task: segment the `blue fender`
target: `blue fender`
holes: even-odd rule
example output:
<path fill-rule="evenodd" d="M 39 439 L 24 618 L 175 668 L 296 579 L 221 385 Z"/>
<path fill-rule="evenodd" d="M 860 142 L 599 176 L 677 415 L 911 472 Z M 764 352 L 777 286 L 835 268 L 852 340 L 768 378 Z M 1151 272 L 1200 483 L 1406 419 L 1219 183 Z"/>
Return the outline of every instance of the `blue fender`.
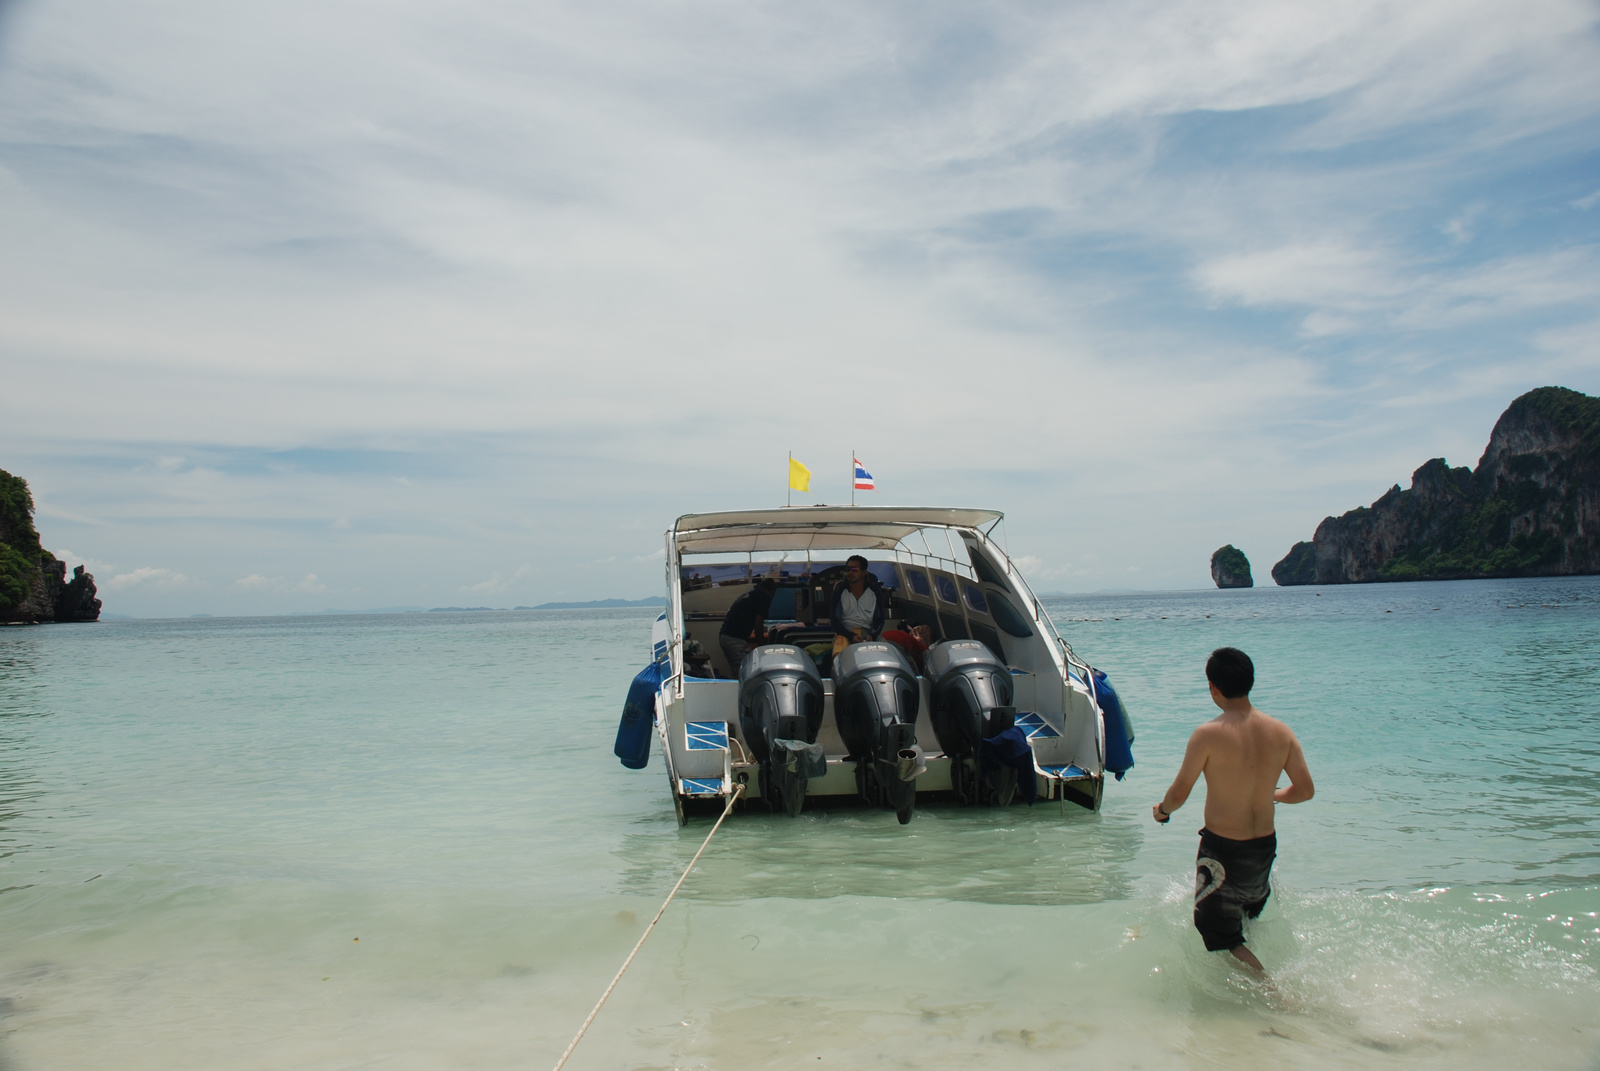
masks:
<path fill-rule="evenodd" d="M 661 683 L 662 663 L 651 663 L 632 680 L 624 705 L 613 751 L 625 767 L 632 769 L 644 769 L 648 764 L 653 727 L 655 702 Z"/>
<path fill-rule="evenodd" d="M 1131 747 L 1134 741 L 1134 732 L 1131 720 L 1115 689 L 1101 670 L 1092 669 L 1096 692 L 1104 717 L 1105 739 L 1106 743 L 1105 768 L 1114 774 L 1118 781 L 1123 779 L 1127 771 L 1135 765 Z"/>

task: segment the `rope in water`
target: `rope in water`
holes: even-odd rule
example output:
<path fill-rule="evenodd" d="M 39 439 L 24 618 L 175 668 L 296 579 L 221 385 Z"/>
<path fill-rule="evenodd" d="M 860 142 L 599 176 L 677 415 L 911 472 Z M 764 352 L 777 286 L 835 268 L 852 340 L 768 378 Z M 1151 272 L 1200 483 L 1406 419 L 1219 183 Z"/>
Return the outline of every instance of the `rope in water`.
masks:
<path fill-rule="evenodd" d="M 552 1070 L 560 1071 L 577 1046 L 675 896 L 743 792 L 745 785 L 736 785 L 723 812 L 646 929 Z"/>

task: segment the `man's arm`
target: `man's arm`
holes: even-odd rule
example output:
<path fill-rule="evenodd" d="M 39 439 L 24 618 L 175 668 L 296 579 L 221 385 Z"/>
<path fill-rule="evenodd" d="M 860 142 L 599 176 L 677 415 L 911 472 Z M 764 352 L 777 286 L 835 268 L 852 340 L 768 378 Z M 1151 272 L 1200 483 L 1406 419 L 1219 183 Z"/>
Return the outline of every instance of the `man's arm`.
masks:
<path fill-rule="evenodd" d="M 1292 737 L 1290 749 L 1284 768 L 1290 779 L 1290 785 L 1275 790 L 1273 799 L 1276 803 L 1293 804 L 1310 800 L 1314 794 L 1314 785 L 1297 738 Z"/>
<path fill-rule="evenodd" d="M 753 633 L 763 639 L 768 636 L 767 619 L 775 593 L 764 593 L 762 597 L 757 600 L 756 607 L 756 619 Z"/>
<path fill-rule="evenodd" d="M 1153 806 L 1152 813 L 1156 821 L 1163 824 L 1170 819 L 1171 814 L 1185 803 L 1195 783 L 1204 769 L 1208 755 L 1203 726 L 1194 731 L 1188 743 L 1182 764 L 1161 802 Z"/>

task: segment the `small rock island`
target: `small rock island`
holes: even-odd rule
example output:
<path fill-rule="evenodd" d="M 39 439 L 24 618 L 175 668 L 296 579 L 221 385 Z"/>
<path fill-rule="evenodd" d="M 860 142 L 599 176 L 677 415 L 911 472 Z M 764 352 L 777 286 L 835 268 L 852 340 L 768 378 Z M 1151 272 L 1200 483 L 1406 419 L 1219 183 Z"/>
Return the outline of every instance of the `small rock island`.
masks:
<path fill-rule="evenodd" d="M 1277 585 L 1294 585 L 1600 574 L 1600 399 L 1562 387 L 1541 387 L 1516 398 L 1498 419 L 1476 469 L 1451 468 L 1443 457 L 1429 460 L 1414 472 L 1409 490 L 1395 485 L 1373 504 L 1321 521 L 1311 541 L 1296 543 L 1270 572 Z"/>
<path fill-rule="evenodd" d="M 1211 575 L 1218 588 L 1253 588 L 1253 581 L 1250 564 L 1245 554 L 1230 543 L 1218 549 L 1211 557 Z"/>
<path fill-rule="evenodd" d="M 81 564 L 74 569 L 71 581 L 66 579 L 66 564 L 44 549 L 33 523 L 34 505 L 26 480 L 0 469 L 0 623 L 26 623 L 98 621 L 101 607 L 92 575 Z"/>

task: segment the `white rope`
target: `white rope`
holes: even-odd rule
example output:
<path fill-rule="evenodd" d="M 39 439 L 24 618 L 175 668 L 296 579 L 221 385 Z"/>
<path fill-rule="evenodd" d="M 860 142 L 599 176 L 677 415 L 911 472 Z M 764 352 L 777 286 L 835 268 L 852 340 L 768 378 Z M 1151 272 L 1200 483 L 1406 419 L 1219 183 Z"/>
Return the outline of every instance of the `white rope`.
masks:
<path fill-rule="evenodd" d="M 560 1071 L 577 1046 L 675 896 L 740 796 L 746 787 L 741 784 L 736 786 L 723 812 L 646 929 L 552 1070 Z"/>

